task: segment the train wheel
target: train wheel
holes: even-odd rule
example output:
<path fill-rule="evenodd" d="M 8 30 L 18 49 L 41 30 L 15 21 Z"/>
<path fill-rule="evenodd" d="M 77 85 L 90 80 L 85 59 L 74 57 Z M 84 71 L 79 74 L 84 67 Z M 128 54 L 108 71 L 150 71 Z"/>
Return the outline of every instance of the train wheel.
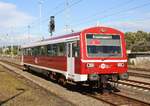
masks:
<path fill-rule="evenodd" d="M 82 82 L 77 82 L 76 84 L 79 88 L 82 87 Z"/>
<path fill-rule="evenodd" d="M 30 70 L 29 66 L 24 65 L 23 71 L 29 71 Z"/>
<path fill-rule="evenodd" d="M 100 81 L 90 81 L 89 84 L 90 87 L 93 88 L 99 88 L 100 86 Z"/>
<path fill-rule="evenodd" d="M 66 86 L 67 82 L 66 78 L 64 78 L 66 77 L 61 75 L 58 79 L 58 83 L 63 86 Z"/>
<path fill-rule="evenodd" d="M 48 75 L 51 81 L 54 81 L 55 79 L 55 77 L 53 73 L 51 72 L 47 73 L 50 75 Z"/>
<path fill-rule="evenodd" d="M 23 71 L 27 71 L 26 66 L 25 68 L 24 66 Z"/>

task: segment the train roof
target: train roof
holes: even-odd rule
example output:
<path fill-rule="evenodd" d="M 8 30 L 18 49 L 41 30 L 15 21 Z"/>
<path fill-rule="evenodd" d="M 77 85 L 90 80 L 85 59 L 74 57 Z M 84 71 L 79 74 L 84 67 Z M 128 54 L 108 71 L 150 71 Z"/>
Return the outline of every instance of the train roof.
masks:
<path fill-rule="evenodd" d="M 91 27 L 89 28 L 88 28 L 78 32 L 74 32 L 69 34 L 65 34 L 61 36 L 58 36 L 54 37 L 39 41 L 24 45 L 21 46 L 21 48 L 25 48 L 39 46 L 50 44 L 64 42 L 70 41 L 68 40 L 73 39 L 76 40 L 74 39 L 79 39 L 79 37 L 80 33 L 88 30 L 99 29 L 100 28 L 104 29 L 108 29 L 112 31 L 116 31 L 115 32 L 117 31 L 119 33 L 123 33 L 121 32 L 116 29 L 108 27 Z"/>
<path fill-rule="evenodd" d="M 72 37 L 77 36 L 82 32 L 74 32 L 72 33 L 63 35 L 50 38 L 43 40 L 42 41 L 54 40 L 59 39 Z"/>
<path fill-rule="evenodd" d="M 53 37 L 38 41 L 34 42 L 33 42 L 30 44 L 22 45 L 21 48 L 26 48 L 31 47 L 40 46 L 48 44 L 56 43 L 59 42 L 57 43 L 62 42 L 64 42 L 65 39 L 66 41 L 72 39 L 77 39 L 79 36 L 81 32 L 82 31 L 79 32 L 75 32 L 68 34 L 67 34 L 60 36 Z"/>

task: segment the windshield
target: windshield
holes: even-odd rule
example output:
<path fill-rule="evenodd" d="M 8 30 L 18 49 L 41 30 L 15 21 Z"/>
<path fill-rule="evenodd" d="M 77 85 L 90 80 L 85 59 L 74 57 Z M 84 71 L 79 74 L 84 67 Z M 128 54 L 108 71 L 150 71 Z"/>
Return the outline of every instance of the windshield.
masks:
<path fill-rule="evenodd" d="M 86 38 L 87 44 L 87 51 L 88 57 L 121 57 L 121 47 L 120 36 L 118 35 L 111 35 L 95 34 L 87 34 Z"/>

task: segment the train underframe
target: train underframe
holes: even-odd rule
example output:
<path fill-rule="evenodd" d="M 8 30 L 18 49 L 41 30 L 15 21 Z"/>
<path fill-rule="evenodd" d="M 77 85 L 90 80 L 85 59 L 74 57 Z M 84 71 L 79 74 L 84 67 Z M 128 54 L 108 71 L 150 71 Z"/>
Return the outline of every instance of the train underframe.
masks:
<path fill-rule="evenodd" d="M 128 79 L 128 74 L 127 73 L 123 73 L 121 74 L 118 73 L 114 74 L 92 74 L 88 75 L 88 80 L 89 86 L 93 88 L 93 87 L 96 88 L 106 88 L 109 83 L 110 85 L 110 81 L 113 85 L 111 86 L 116 87 L 117 87 L 117 84 L 118 80 L 123 80 Z"/>
<path fill-rule="evenodd" d="M 117 83 L 119 79 L 120 80 L 128 79 L 128 77 L 129 77 L 127 73 L 121 73 L 123 74 L 116 73 L 114 74 L 89 74 L 88 76 L 88 80 L 86 81 L 81 81 L 75 82 L 76 84 L 82 86 L 80 85 L 87 84 L 88 84 L 90 88 L 106 88 L 107 86 L 110 82 L 113 83 L 113 87 L 117 87 Z M 41 69 L 36 68 L 31 66 L 25 65 L 24 66 L 24 70 L 27 71 L 31 70 L 35 71 L 39 73 L 42 73 L 52 80 L 56 81 L 63 86 L 64 86 L 68 83 L 66 82 L 74 82 L 72 79 L 66 79 L 66 76 L 62 75 L 64 74 L 53 72 L 54 71 L 49 71 Z"/>

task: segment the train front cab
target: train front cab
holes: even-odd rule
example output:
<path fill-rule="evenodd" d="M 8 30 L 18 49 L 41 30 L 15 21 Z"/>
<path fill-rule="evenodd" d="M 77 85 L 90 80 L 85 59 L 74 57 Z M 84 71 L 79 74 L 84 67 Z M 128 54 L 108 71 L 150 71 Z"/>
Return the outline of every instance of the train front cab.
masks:
<path fill-rule="evenodd" d="M 120 79 L 128 79 L 127 68 L 127 62 L 126 47 L 123 33 L 117 30 L 111 28 L 103 27 L 94 27 L 96 28 L 91 28 L 83 31 L 81 34 L 80 38 L 82 42 L 80 42 L 81 48 L 80 50 L 81 54 L 81 74 L 85 74 L 87 75 L 87 79 L 89 82 L 96 81 L 103 83 L 107 82 L 109 80 L 117 81 Z"/>

